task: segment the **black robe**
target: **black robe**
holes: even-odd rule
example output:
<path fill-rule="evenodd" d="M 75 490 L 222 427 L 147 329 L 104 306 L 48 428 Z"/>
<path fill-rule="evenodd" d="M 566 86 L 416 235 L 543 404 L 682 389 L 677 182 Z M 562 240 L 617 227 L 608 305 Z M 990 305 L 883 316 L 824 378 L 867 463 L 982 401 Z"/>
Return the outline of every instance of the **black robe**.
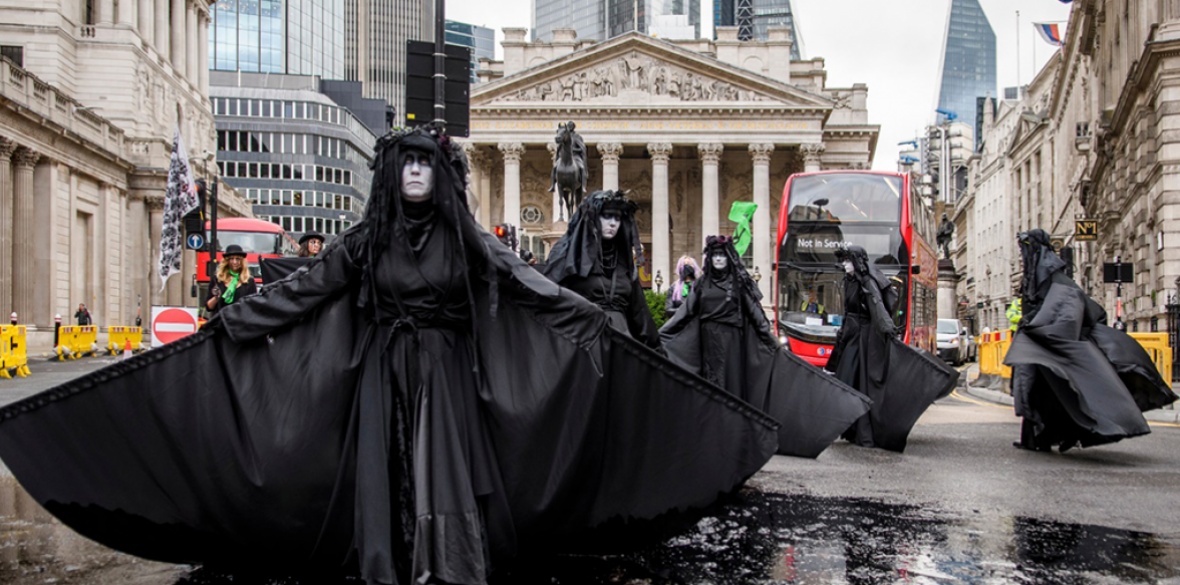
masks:
<path fill-rule="evenodd" d="M 848 274 L 844 280 L 844 316 L 833 351 L 826 368 L 834 373 L 837 378 L 866 395 L 873 402 L 869 413 L 858 419 L 842 436 L 857 445 L 903 452 L 911 429 L 918 419 L 935 400 L 950 393 L 958 379 L 957 372 L 929 353 L 906 345 L 895 337 L 893 323 L 885 306 L 890 284 L 879 272 L 874 271 L 869 274 Z"/>
<path fill-rule="evenodd" d="M 1089 447 L 1149 433 L 1150 429 L 1142 413 L 1174 402 L 1177 398 L 1168 383 L 1164 381 L 1148 355 L 1133 338 L 1106 325 L 1106 312 L 1063 272 L 1064 262 L 1050 260 L 1042 263 L 1050 269 L 1031 270 L 1029 290 L 1023 303 L 1026 311 L 1004 360 L 1012 369 L 1012 392 L 1016 415 L 1023 418 L 1020 446 L 1036 450 L 1047 450 L 1057 444 L 1063 451 L 1077 445 Z"/>
<path fill-rule="evenodd" d="M 853 422 L 868 411 L 870 401 L 863 395 L 780 347 L 757 300 L 745 294 L 734 294 L 730 278 L 719 281 L 711 276 L 700 280 L 669 322 L 660 329 L 661 339 L 670 359 L 768 413 L 780 423 L 778 454 L 816 458 Z"/>
<path fill-rule="evenodd" d="M 604 310 L 612 327 L 621 332 L 626 333 L 653 349 L 660 349 L 659 334 L 647 305 L 643 290 L 637 279 L 630 278 L 624 268 L 619 266 L 609 269 L 609 277 L 601 266 L 596 266 L 587 277 L 583 277 L 575 273 L 567 276 L 560 281 L 560 285 L 575 292 Z"/>
<path fill-rule="evenodd" d="M 671 365 L 633 339 L 610 328 L 601 309 L 546 280 L 485 232 L 468 252 L 473 275 L 493 266 L 494 282 L 472 276 L 469 295 L 442 245 L 424 248 L 420 266 L 391 247 L 373 272 L 383 290 L 398 290 L 402 299 L 380 305 L 397 309 L 373 318 L 360 309 L 365 247 L 355 228 L 334 241 L 312 263 L 239 303 L 198 333 L 0 409 L 0 456 L 36 501 L 79 533 L 120 551 L 167 562 L 279 567 L 285 571 L 358 567 L 371 582 L 433 578 L 458 583 L 483 583 L 485 571 L 525 547 L 561 545 L 591 526 L 704 506 L 740 485 L 774 454 L 777 425 L 756 410 Z"/>

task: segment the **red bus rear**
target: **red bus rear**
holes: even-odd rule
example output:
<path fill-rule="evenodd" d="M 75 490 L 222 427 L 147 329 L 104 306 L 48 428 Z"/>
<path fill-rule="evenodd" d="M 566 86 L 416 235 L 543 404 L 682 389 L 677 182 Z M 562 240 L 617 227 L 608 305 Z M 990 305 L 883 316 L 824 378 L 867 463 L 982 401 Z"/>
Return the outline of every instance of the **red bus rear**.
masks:
<path fill-rule="evenodd" d="M 840 246 L 860 245 L 868 252 L 870 261 L 891 280 L 898 293 L 898 306 L 889 308 L 907 343 L 934 352 L 937 299 L 937 259 L 926 238 L 933 224 L 932 210 L 911 183 L 909 174 L 872 171 L 828 171 L 793 174 L 784 186 L 776 243 L 777 286 L 774 291 L 775 320 L 779 338 L 795 353 L 815 366 L 827 365 L 843 316 L 842 284 L 844 273 L 834 254 Z"/>
<path fill-rule="evenodd" d="M 276 258 L 295 255 L 297 249 L 296 242 L 278 225 L 271 222 L 252 218 L 220 218 L 217 225 L 218 249 L 217 260 L 220 261 L 222 252 L 230 245 L 237 244 L 247 253 L 246 262 L 257 284 L 262 284 L 260 262 L 261 258 Z M 209 286 L 209 275 L 206 268 L 210 259 L 210 252 L 201 250 L 197 255 L 197 279 L 200 299 L 204 298 Z M 206 222 L 206 236 L 212 226 L 210 222 Z"/>

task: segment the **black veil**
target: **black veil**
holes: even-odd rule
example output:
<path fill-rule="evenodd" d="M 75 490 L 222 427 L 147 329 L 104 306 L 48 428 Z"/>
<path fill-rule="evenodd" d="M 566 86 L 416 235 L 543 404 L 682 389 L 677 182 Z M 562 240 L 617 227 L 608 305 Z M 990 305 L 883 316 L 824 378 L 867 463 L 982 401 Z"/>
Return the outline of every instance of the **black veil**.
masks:
<path fill-rule="evenodd" d="M 561 282 L 570 275 L 588 277 L 596 264 L 600 266 L 603 255 L 599 221 L 604 209 L 615 209 L 621 213 L 621 223 L 618 234 L 610 241 L 616 248 L 618 260 L 626 269 L 629 279 L 638 279 L 637 265 L 644 264 L 643 250 L 634 216 L 638 206 L 621 191 L 602 190 L 592 193 L 581 203 L 569 223 L 567 231 L 553 246 L 543 272 L 549 278 L 555 282 Z"/>

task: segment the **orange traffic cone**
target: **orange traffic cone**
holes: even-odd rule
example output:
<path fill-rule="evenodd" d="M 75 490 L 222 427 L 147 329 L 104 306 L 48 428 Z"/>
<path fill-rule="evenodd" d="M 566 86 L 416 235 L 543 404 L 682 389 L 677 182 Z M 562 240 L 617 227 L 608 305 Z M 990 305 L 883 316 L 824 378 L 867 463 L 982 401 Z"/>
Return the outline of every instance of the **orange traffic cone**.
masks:
<path fill-rule="evenodd" d="M 122 359 L 126 359 L 132 356 L 133 353 L 131 344 L 129 339 L 125 340 L 125 345 L 123 350 Z"/>

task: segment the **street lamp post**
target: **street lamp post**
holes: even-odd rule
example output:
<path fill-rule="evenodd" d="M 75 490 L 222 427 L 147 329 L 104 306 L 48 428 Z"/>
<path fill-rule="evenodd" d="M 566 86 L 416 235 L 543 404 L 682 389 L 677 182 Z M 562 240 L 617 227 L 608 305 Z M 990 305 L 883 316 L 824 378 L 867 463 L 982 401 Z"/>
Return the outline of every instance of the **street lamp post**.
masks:
<path fill-rule="evenodd" d="M 939 108 L 935 111 L 944 117 L 943 123 L 936 127 L 940 134 L 940 167 L 939 171 L 940 187 L 940 193 L 944 203 L 953 203 L 954 199 L 951 197 L 950 188 L 950 166 L 951 162 L 950 157 L 949 133 L 950 125 L 958 116 L 955 112 Z"/>
<path fill-rule="evenodd" d="M 664 281 L 661 270 L 657 270 L 654 280 L 654 282 L 657 288 L 657 294 L 660 294 L 662 291 L 662 286 Z"/>

